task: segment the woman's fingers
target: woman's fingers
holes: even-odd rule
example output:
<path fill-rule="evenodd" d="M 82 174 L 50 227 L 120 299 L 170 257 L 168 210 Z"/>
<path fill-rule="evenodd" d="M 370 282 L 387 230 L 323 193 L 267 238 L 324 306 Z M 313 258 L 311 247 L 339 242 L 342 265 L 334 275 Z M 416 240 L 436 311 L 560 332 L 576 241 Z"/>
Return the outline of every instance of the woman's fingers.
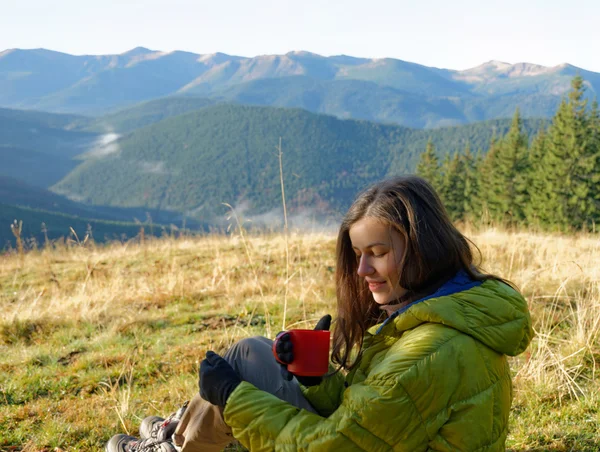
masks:
<path fill-rule="evenodd" d="M 277 354 L 279 361 L 280 361 L 284 363 L 289 364 L 293 361 L 294 358 L 293 353 L 289 352 L 287 353 L 278 353 L 278 356 Z"/>
<path fill-rule="evenodd" d="M 286 332 L 277 338 L 275 349 L 278 354 L 281 353 L 285 353 L 292 352 L 293 348 L 293 344 L 292 344 L 290 335 Z"/>
<path fill-rule="evenodd" d="M 220 356 L 214 352 L 209 350 L 206 354 L 206 359 L 211 365 L 215 365 L 218 360 L 219 357 L 220 359 Z"/>

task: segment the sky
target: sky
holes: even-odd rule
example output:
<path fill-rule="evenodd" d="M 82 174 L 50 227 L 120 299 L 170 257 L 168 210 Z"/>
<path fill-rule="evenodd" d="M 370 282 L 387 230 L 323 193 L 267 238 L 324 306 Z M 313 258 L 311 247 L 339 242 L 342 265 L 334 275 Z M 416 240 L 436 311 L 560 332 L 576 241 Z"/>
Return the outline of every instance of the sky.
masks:
<path fill-rule="evenodd" d="M 201 54 L 220 52 L 249 57 L 268 54 L 282 54 L 295 50 L 305 50 L 326 56 L 342 54 L 370 58 L 395 58 L 434 67 L 462 70 L 493 60 L 511 63 L 526 62 L 549 66 L 567 63 L 600 73 L 600 25 L 600 0 L 594 0 L 310 0 L 171 0 L 167 1 L 149 0 L 0 0 L 0 50 L 42 48 L 78 55 L 118 54 L 139 46 L 162 51 L 183 50 Z"/>

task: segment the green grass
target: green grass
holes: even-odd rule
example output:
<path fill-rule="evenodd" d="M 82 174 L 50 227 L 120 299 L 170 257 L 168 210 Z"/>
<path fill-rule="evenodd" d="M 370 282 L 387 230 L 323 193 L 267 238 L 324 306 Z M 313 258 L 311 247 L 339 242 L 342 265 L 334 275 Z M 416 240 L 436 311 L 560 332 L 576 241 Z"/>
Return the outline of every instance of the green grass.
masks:
<path fill-rule="evenodd" d="M 167 415 L 197 392 L 197 366 L 208 349 L 221 353 L 240 338 L 259 334 L 272 336 L 283 327 L 285 248 L 283 236 L 237 236 L 147 240 L 146 245 L 113 243 L 102 247 L 59 247 L 28 252 L 23 258 L 15 255 L 0 256 L 0 450 L 31 451 L 72 450 L 99 450 L 112 435 L 122 432 L 136 434 L 140 421 L 149 414 Z M 490 231 L 474 234 L 489 269 L 512 278 L 529 298 L 537 336 L 526 353 L 510 361 L 515 377 L 515 393 L 507 447 L 513 451 L 599 451 L 600 403 L 598 368 L 600 353 L 598 325 L 578 323 L 571 313 L 573 305 L 585 310 L 591 322 L 598 312 L 597 270 L 593 265 L 599 246 L 597 238 L 507 234 Z M 323 313 L 334 312 L 335 301 L 333 275 L 335 239 L 331 236 L 294 234 L 290 239 L 290 280 L 287 293 L 286 325 L 312 325 Z M 580 348 L 577 337 L 583 332 L 587 349 L 568 357 Z M 568 304 L 551 295 L 563 291 L 570 296 Z M 569 387 L 565 372 L 580 389 Z M 585 269 L 577 275 L 571 261 Z M 549 346 L 539 338 L 553 338 Z M 543 354 L 552 351 L 555 361 Z"/>

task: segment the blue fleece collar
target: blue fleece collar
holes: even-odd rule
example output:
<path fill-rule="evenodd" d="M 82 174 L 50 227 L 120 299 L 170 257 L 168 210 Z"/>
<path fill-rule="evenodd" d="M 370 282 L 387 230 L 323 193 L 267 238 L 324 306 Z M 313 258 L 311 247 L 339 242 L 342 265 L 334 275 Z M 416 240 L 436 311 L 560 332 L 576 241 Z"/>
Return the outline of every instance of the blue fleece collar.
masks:
<path fill-rule="evenodd" d="M 387 318 L 377 330 L 375 334 L 379 334 L 384 327 L 396 317 L 404 312 L 414 305 L 433 298 L 437 298 L 468 290 L 474 287 L 481 285 L 482 281 L 473 280 L 464 270 L 459 270 L 455 276 L 450 279 L 439 288 L 432 294 L 420 299 L 400 308 Z"/>

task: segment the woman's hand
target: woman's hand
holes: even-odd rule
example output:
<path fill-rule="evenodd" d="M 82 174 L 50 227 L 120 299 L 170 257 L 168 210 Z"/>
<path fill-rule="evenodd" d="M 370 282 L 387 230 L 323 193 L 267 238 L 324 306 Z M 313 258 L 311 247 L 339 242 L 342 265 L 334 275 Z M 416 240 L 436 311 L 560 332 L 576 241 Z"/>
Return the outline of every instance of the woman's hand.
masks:
<path fill-rule="evenodd" d="M 285 364 L 280 364 L 281 375 L 285 380 L 290 381 L 295 376 L 300 383 L 305 386 L 314 386 L 320 384 L 322 380 L 322 377 L 299 376 L 293 374 L 287 369 L 287 365 L 292 363 L 294 358 L 293 351 L 293 345 L 290 336 L 286 331 L 281 331 L 276 337 L 277 341 L 275 350 L 277 354 L 278 359 Z M 329 314 L 322 317 L 318 322 L 314 329 L 315 330 L 329 330 L 332 318 Z"/>
<path fill-rule="evenodd" d="M 242 381 L 228 362 L 220 356 L 212 351 L 207 351 L 205 359 L 201 362 L 199 370 L 199 389 L 201 397 L 214 405 L 224 407 L 230 395 L 233 391 Z"/>

